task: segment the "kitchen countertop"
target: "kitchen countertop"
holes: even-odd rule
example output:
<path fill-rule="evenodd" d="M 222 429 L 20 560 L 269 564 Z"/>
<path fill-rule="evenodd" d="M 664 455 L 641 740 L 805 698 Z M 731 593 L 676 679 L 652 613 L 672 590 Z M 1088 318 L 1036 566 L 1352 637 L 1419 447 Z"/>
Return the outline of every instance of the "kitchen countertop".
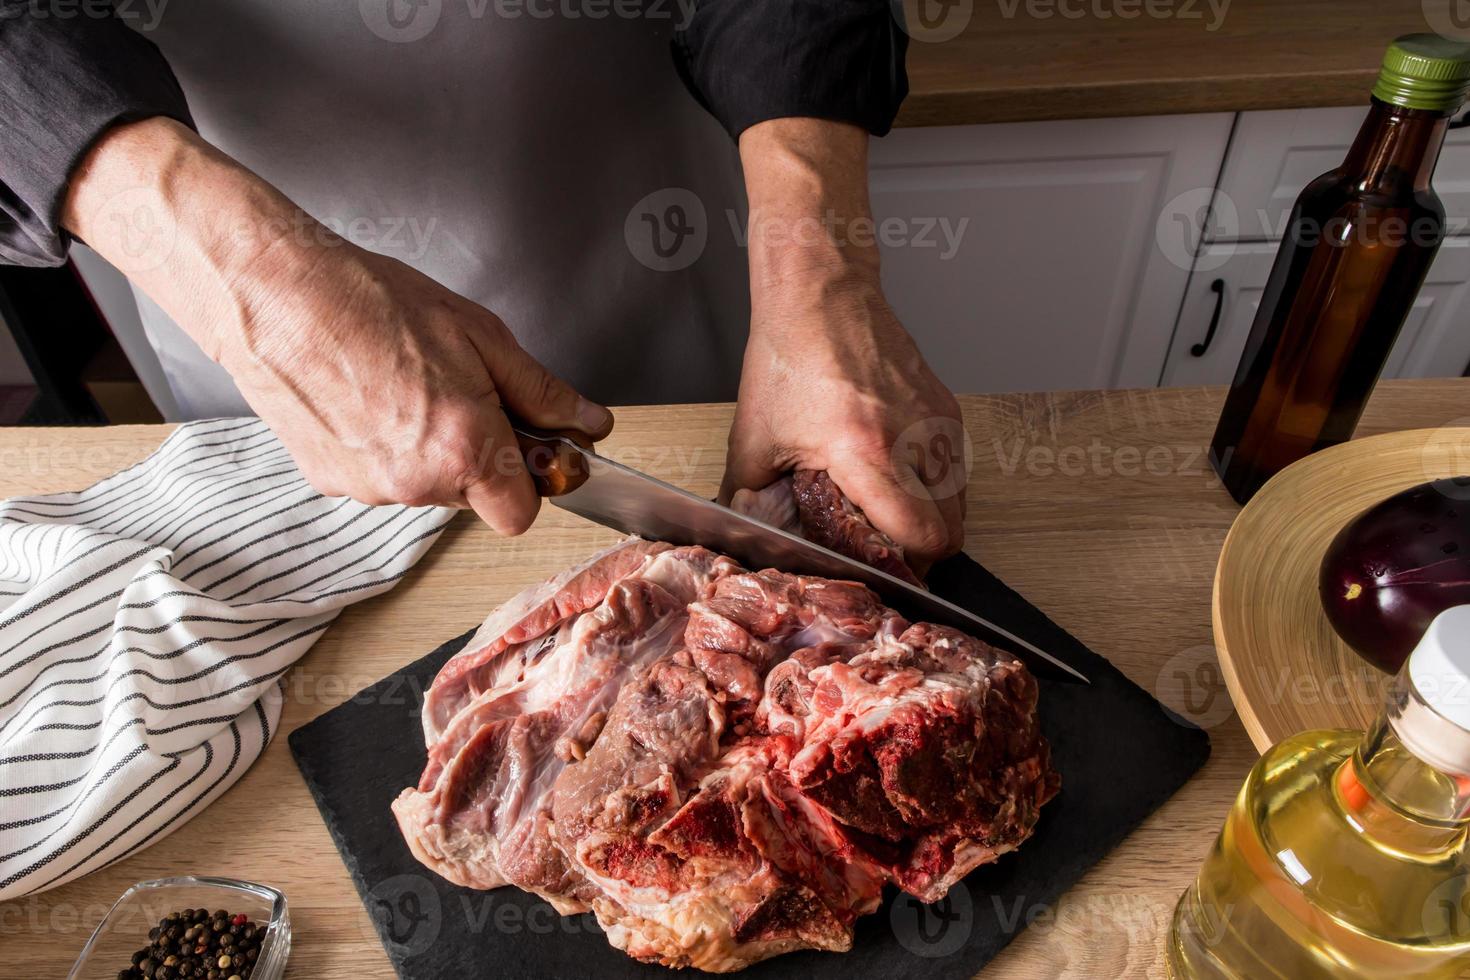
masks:
<path fill-rule="evenodd" d="M 1210 729 L 1215 751 L 1204 770 L 996 959 L 986 977 L 1037 978 L 1162 975 L 1161 946 L 1176 898 L 1191 880 L 1256 752 L 1229 707 L 1211 647 L 1210 596 L 1215 560 L 1237 508 L 1210 475 L 1204 456 L 1223 391 L 1195 389 L 970 396 L 961 399 L 976 446 L 967 525 L 968 550 L 1048 614 L 1158 697 Z M 0 904 L 0 975 L 60 978 L 109 904 L 132 882 L 183 873 L 239 876 L 279 885 L 291 901 L 294 938 L 289 976 L 303 980 L 391 979 L 390 966 L 288 751 L 287 738 L 278 736 L 254 768 L 207 811 L 156 846 L 96 874 L 40 895 Z M 549 507 L 525 537 L 503 541 L 465 514 L 395 591 L 349 608 L 288 676 L 282 732 L 290 731 L 480 620 L 495 605 L 615 539 L 612 534 Z M 167 426 L 102 429 L 0 429 L 0 496 L 77 489 L 144 456 L 166 436 Z M 729 405 L 621 410 L 611 453 L 700 493 L 712 494 L 719 483 Z M 1360 434 L 1437 425 L 1466 417 L 1470 380 L 1385 382 L 1369 407 Z"/>
<path fill-rule="evenodd" d="M 1420 0 L 908 0 L 934 10 L 934 35 L 915 29 L 908 56 L 911 93 L 897 120 L 901 127 L 1034 120 L 1354 105 L 1365 105 L 1387 43 L 1399 34 L 1430 31 Z M 948 24 L 961 24 L 968 9 L 970 18 L 963 31 L 947 40 L 922 40 L 949 36 Z M 1149 11 L 1174 11 L 1173 16 L 1149 16 Z"/>

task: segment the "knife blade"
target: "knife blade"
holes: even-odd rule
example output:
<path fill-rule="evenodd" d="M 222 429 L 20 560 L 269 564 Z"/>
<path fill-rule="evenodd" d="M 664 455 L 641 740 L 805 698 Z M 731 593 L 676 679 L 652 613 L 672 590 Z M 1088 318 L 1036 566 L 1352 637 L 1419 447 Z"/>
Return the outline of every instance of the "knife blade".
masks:
<path fill-rule="evenodd" d="M 512 418 L 512 424 L 539 492 L 559 508 L 620 532 L 679 545 L 700 545 L 729 556 L 751 569 L 768 568 L 862 582 L 895 608 L 917 615 L 917 619 L 944 624 L 978 636 L 1019 656 L 1039 676 L 1074 683 L 1091 683 L 1080 671 L 1003 627 L 923 589 L 783 529 L 691 493 L 601 455 L 585 443 L 566 434 L 542 431 Z"/>

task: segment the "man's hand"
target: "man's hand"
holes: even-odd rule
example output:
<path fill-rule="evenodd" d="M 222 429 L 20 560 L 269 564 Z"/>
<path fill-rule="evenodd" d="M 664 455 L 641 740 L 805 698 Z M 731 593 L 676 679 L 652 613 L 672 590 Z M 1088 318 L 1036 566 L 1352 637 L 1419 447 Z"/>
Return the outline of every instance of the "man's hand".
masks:
<path fill-rule="evenodd" d="M 740 146 L 751 207 L 750 242 L 752 320 L 722 494 L 726 502 L 737 489 L 760 489 L 793 468 L 823 469 L 876 526 L 902 547 L 917 571 L 962 547 L 964 506 L 963 425 L 955 398 L 931 371 L 882 295 L 867 195 L 867 134 L 852 126 L 809 119 L 780 119 L 759 124 L 742 133 Z M 931 444 L 955 449 L 947 459 L 925 460 Z"/>
<path fill-rule="evenodd" d="M 502 407 L 541 427 L 580 429 L 596 440 L 612 427 L 611 413 L 583 398 L 529 357 L 499 318 L 400 262 L 368 252 L 331 234 L 268 185 L 174 122 L 156 119 L 111 130 L 77 169 L 63 213 L 63 224 L 128 275 L 230 373 L 249 403 L 280 437 L 312 485 L 329 495 L 347 495 L 364 502 L 472 507 L 495 531 L 515 535 L 529 527 L 540 506 Z"/>

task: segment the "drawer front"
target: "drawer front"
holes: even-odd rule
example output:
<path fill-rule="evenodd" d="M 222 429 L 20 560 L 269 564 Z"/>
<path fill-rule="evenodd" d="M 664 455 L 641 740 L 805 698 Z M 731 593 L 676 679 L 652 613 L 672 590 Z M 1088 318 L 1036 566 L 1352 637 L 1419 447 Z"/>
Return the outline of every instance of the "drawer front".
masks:
<path fill-rule="evenodd" d="M 1202 252 L 1200 268 L 1191 278 L 1162 380 L 1164 386 L 1229 384 L 1233 380 L 1278 248 L 1277 243 L 1213 244 Z M 1470 271 L 1470 238 L 1450 239 L 1442 247 L 1419 294 L 1385 368 L 1384 377 L 1455 377 L 1464 374 L 1470 359 L 1470 329 L 1465 302 Z"/>
<path fill-rule="evenodd" d="M 1210 241 L 1280 240 L 1296 198 L 1309 182 L 1341 164 L 1366 115 L 1366 108 L 1342 108 L 1241 112 L 1221 176 L 1215 222 L 1205 231 Z M 1470 233 L 1470 127 L 1449 131 L 1433 182 L 1446 207 L 1449 234 Z"/>

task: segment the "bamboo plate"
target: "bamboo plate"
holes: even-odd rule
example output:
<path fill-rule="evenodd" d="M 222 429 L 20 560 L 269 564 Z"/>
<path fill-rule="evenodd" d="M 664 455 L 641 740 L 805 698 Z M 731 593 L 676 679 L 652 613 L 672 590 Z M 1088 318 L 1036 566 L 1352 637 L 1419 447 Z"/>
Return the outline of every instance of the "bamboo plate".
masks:
<path fill-rule="evenodd" d="M 1277 474 L 1244 508 L 1229 530 L 1217 567 L 1212 610 L 1215 642 L 1224 677 L 1235 708 L 1258 751 L 1294 733 L 1315 728 L 1365 728 L 1376 716 L 1388 677 L 1359 658 L 1333 631 L 1321 607 L 1317 588 L 1319 562 L 1334 535 L 1360 512 L 1397 492 L 1430 480 L 1470 474 L 1470 427 L 1405 431 L 1355 440 L 1314 454 Z"/>

